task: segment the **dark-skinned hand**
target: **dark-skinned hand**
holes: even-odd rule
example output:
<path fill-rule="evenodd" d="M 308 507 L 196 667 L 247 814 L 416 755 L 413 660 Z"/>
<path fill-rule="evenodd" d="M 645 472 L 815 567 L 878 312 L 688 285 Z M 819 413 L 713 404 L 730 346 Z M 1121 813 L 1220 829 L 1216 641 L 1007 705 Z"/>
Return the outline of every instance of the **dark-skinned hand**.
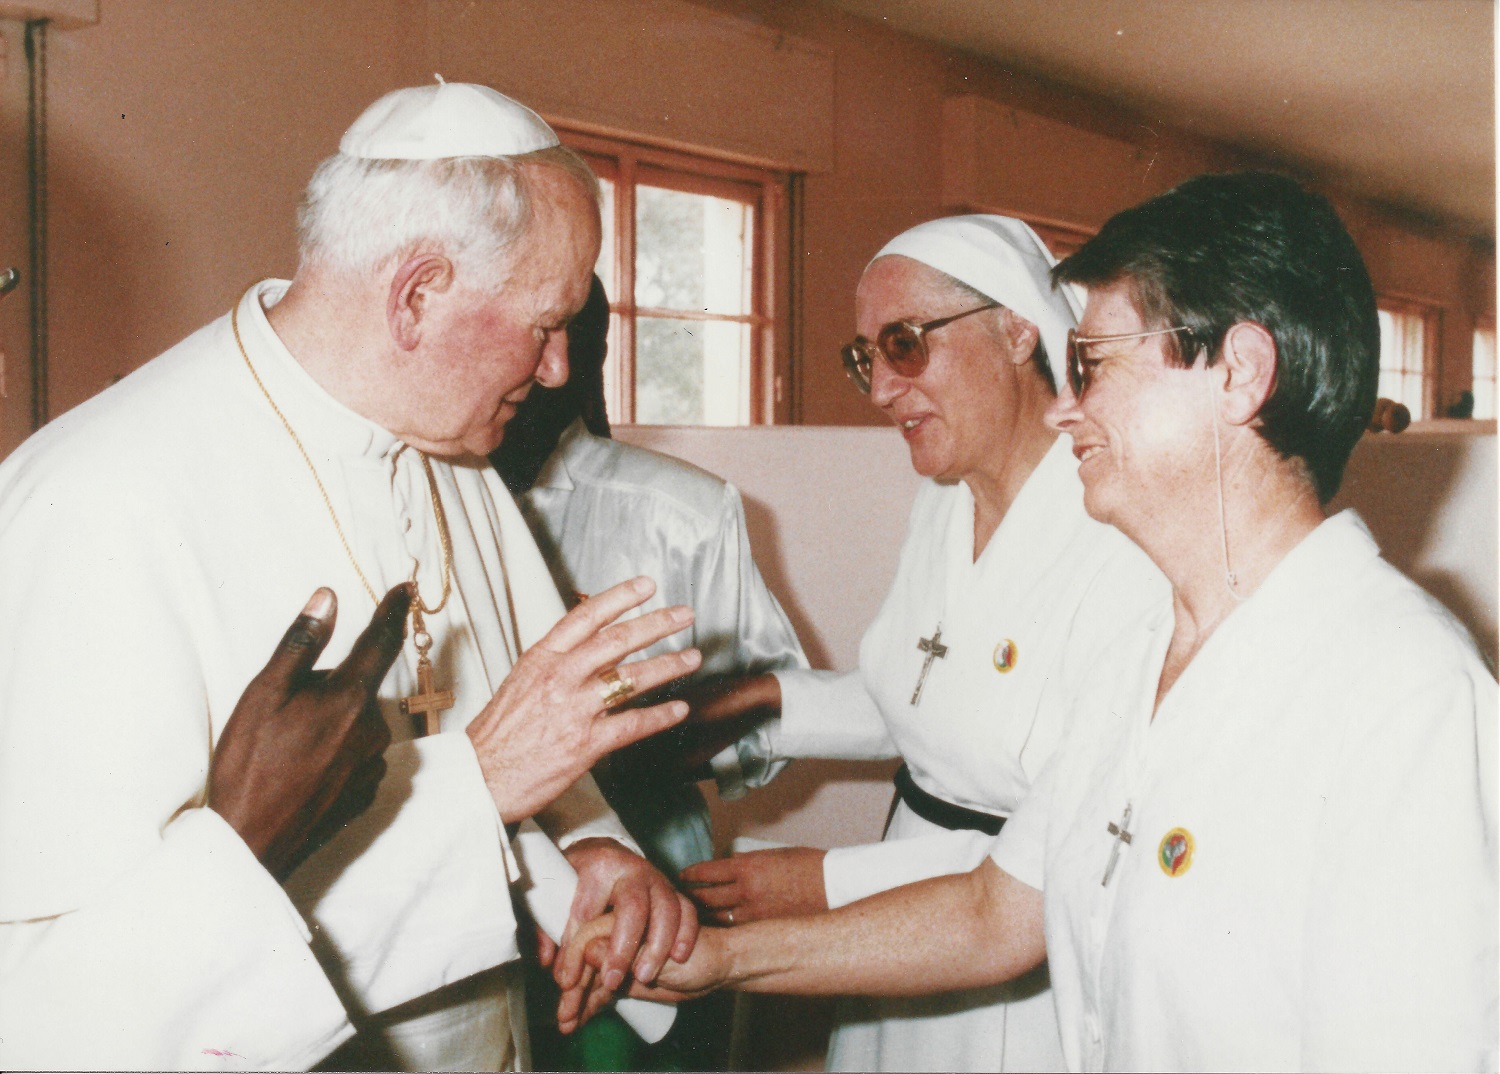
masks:
<path fill-rule="evenodd" d="M 376 703 L 377 690 L 402 647 L 410 599 L 409 586 L 402 584 L 387 593 L 345 660 L 335 669 L 318 671 L 312 668 L 333 635 L 337 602 L 331 590 L 319 589 L 282 638 L 265 667 L 251 680 L 236 706 L 213 752 L 207 803 L 231 825 L 273 877 L 283 881 L 305 857 L 371 804 L 385 769 L 383 753 L 391 738 Z"/>
<path fill-rule="evenodd" d="M 683 723 L 605 758 L 605 778 L 612 785 L 662 781 L 689 782 L 713 778 L 710 761 L 724 749 L 740 740 L 769 718 L 779 715 L 780 697 L 778 681 L 770 674 L 725 676 L 704 680 L 683 678 L 660 689 L 650 700 L 676 699 L 687 702 L 690 711 Z"/>

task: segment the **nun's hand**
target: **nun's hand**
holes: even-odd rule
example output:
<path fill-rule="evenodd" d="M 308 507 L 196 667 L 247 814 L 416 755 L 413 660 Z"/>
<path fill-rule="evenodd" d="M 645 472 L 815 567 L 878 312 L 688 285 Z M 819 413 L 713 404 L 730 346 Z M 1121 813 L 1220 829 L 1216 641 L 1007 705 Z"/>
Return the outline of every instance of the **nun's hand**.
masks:
<path fill-rule="evenodd" d="M 814 848 L 794 847 L 755 851 L 695 864 L 684 870 L 680 877 L 692 897 L 703 909 L 705 919 L 719 925 L 732 926 L 770 918 L 808 915 L 828 909 L 823 869 L 826 851 Z"/>

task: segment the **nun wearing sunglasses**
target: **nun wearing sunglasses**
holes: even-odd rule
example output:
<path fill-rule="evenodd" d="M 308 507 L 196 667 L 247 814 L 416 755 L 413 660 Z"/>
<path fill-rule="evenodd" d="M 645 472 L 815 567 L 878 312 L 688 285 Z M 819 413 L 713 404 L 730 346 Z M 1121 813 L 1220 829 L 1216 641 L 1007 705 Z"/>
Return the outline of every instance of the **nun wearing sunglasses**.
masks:
<path fill-rule="evenodd" d="M 1117 531 L 1088 518 L 1070 444 L 1043 423 L 1061 377 L 1075 316 L 1070 297 L 1051 285 L 1052 256 L 1027 224 L 1000 216 L 970 215 L 925 222 L 890 241 L 866 268 L 856 294 L 857 338 L 842 350 L 851 383 L 901 431 L 914 469 L 923 477 L 890 593 L 861 642 L 859 670 L 846 674 L 800 670 L 747 678 L 695 710 L 696 717 L 732 729 L 748 714 L 774 714 L 762 733 L 772 762 L 798 757 L 902 760 L 883 843 L 827 851 L 799 848 L 755 852 L 695 865 L 683 874 L 710 920 L 725 926 L 842 906 L 888 888 L 977 866 L 1063 736 L 1072 665 L 1089 666 L 1168 597 L 1165 579 Z M 1064 1062 L 1044 965 L 1013 983 L 925 998 L 849 1000 L 842 1004 L 827 1063 L 836 1070 L 1058 1070 Z"/>

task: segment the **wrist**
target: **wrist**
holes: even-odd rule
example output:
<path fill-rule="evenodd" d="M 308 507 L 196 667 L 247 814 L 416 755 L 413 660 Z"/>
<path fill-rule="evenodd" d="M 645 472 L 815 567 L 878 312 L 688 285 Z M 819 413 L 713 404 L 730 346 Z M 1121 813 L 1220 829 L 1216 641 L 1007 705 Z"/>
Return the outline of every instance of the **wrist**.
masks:
<path fill-rule="evenodd" d="M 533 815 L 535 810 L 528 811 L 518 807 L 505 792 L 503 766 L 492 762 L 484 748 L 484 732 L 477 727 L 480 721 L 474 720 L 463 731 L 473 750 L 476 763 L 492 802 L 502 822 L 507 825 L 517 824 Z"/>
<path fill-rule="evenodd" d="M 749 708 L 765 717 L 780 716 L 782 701 L 780 683 L 774 674 L 768 672 L 756 676 L 752 681 L 754 685 L 752 703 Z"/>

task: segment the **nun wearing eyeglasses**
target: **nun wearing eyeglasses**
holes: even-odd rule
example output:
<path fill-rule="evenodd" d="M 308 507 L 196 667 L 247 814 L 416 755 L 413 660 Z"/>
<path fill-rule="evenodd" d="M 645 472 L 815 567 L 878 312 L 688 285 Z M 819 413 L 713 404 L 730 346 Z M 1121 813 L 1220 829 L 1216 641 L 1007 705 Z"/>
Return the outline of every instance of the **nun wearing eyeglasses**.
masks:
<path fill-rule="evenodd" d="M 841 906 L 903 883 L 974 868 L 1023 798 L 1062 736 L 1071 662 L 1090 664 L 1166 596 L 1165 580 L 1117 531 L 1089 520 L 1069 445 L 1044 424 L 1075 317 L 1069 297 L 1051 287 L 1052 256 L 1028 225 L 1002 216 L 970 215 L 925 222 L 890 241 L 866 268 L 856 295 L 858 338 L 842 352 L 852 382 L 902 431 L 914 469 L 923 476 L 890 592 L 862 640 L 858 670 L 847 674 L 800 670 L 751 678 L 698 711 L 707 720 L 751 711 L 779 713 L 764 730 L 772 758 L 902 759 L 884 842 L 825 851 L 807 848 L 761 851 L 696 865 L 682 874 L 714 921 L 726 925 Z M 841 1006 L 827 1062 L 835 1070 L 1056 1070 L 1064 1062 L 1044 966 L 1013 983 L 919 999 L 849 1000 Z"/>
<path fill-rule="evenodd" d="M 689 994 L 718 984 L 769 992 L 908 995 L 1007 980 L 1048 958 L 1068 1067 L 1075 1070 L 1492 1071 L 1497 1067 L 1496 682 L 1465 629 L 1436 601 L 1383 560 L 1367 528 L 1353 512 L 1326 512 L 1375 402 L 1379 348 L 1375 295 L 1359 251 L 1327 200 L 1278 175 L 1252 174 L 1200 177 L 1114 218 L 1057 271 L 1089 288 L 1087 309 L 1070 348 L 1069 379 L 1048 417 L 1073 442 L 1089 515 L 1120 527 L 1171 579 L 1172 600 L 1084 672 L 1067 738 L 978 869 L 893 890 L 830 913 L 705 931 L 686 966 L 669 965 L 659 983 Z M 592 941 L 586 928 L 561 960 L 565 973 Z"/>

